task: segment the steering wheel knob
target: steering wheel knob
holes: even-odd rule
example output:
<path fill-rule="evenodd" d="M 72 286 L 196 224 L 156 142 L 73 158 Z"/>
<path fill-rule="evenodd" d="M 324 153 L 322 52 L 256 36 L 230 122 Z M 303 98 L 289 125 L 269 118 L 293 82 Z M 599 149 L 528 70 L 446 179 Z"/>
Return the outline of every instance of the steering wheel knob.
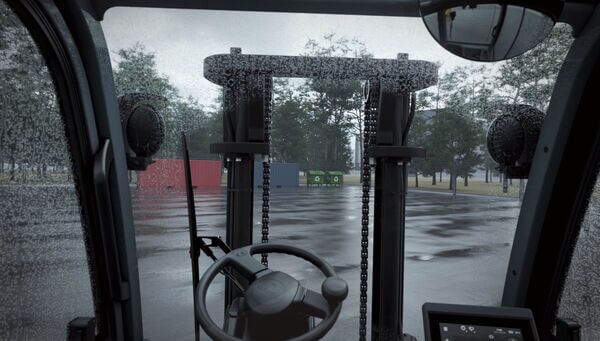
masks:
<path fill-rule="evenodd" d="M 321 291 L 323 295 L 327 300 L 331 304 L 337 304 L 342 301 L 347 297 L 348 293 L 348 286 L 346 282 L 342 279 L 338 277 L 327 277 L 323 282 L 321 287 Z"/>

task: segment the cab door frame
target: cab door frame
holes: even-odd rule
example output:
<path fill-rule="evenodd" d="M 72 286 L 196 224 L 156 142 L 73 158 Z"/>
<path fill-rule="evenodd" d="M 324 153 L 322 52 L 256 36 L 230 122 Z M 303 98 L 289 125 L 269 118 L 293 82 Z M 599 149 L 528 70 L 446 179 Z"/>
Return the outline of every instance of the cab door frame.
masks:
<path fill-rule="evenodd" d="M 139 282 L 134 231 L 124 145 L 116 96 L 108 52 L 99 24 L 86 10 L 86 1 L 15 0 L 6 0 L 30 32 L 46 61 L 54 82 L 66 125 L 82 212 L 82 218 L 96 315 L 95 340 L 143 340 Z M 104 173 L 98 176 L 99 170 Z"/>
<path fill-rule="evenodd" d="M 592 15 L 571 46 L 558 76 L 536 150 L 518 222 L 506 277 L 502 305 L 528 307 L 533 311 L 542 340 L 552 340 L 558 301 L 570 263 L 574 246 L 597 174 L 600 160 L 600 116 L 597 112 L 597 90 L 600 85 L 600 6 L 595 5 Z"/>
<path fill-rule="evenodd" d="M 131 0 L 109 1 L 100 7 L 101 1 L 85 0 L 64 0 L 57 3 L 47 0 L 6 0 L 15 7 L 38 41 L 54 75 L 67 119 L 74 159 L 80 170 L 79 174 L 81 199 L 89 235 L 90 257 L 95 269 L 92 275 L 96 287 L 95 294 L 100 338 L 142 340 L 142 330 L 139 283 L 135 250 L 135 237 L 126 169 L 125 153 L 108 50 L 98 21 L 108 7 L 116 5 L 142 5 L 188 7 L 203 7 L 194 1 L 160 1 L 143 2 Z M 595 113 L 590 99 L 594 98 L 592 90 L 600 81 L 600 10 L 596 8 L 595 12 L 574 43 L 559 75 L 537 149 L 517 228 L 506 278 L 502 304 L 509 306 L 524 306 L 532 308 L 543 339 L 551 335 L 557 299 L 568 267 L 590 186 L 600 159 L 600 116 Z M 110 253 L 119 260 L 118 275 L 127 294 L 115 296 L 108 283 L 114 280 L 114 267 L 109 264 Z M 101 160 L 103 148 L 105 159 L 112 159 L 104 185 L 99 178 L 94 179 L 94 159 Z M 242 4 L 237 1 L 228 1 L 228 8 L 212 2 L 214 9 L 231 9 Z M 113 228 L 114 240 L 103 238 L 102 231 Z M 107 226 L 99 221 L 107 216 L 112 216 Z M 325 12 L 336 13 L 337 9 L 333 6 Z M 304 8 L 297 7 L 296 11 L 305 12 Z"/>

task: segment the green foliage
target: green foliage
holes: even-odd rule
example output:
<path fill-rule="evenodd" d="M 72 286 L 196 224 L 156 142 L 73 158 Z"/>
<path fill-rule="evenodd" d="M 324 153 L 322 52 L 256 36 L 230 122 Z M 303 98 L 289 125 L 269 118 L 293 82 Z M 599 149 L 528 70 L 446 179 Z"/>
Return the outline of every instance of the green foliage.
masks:
<path fill-rule="evenodd" d="M 16 173 L 17 167 L 25 177 L 26 170 L 36 170 L 42 177 L 46 177 L 46 170 L 50 167 L 61 169 L 70 167 L 66 137 L 64 131 L 64 125 L 52 78 L 38 47 L 25 27 L 5 3 L 1 1 L 0 9 L 0 79 L 0 172 L 4 170 L 5 162 L 10 165 L 10 180 L 17 180 Z"/>
<path fill-rule="evenodd" d="M 441 75 L 437 86 L 433 90 L 429 89 L 419 92 L 417 98 L 417 108 L 422 110 L 416 115 L 411 134 L 416 137 L 409 142 L 427 149 L 427 157 L 423 160 L 416 160 L 411 167 L 412 172 L 429 176 L 433 175 L 437 172 L 446 171 L 454 176 L 469 177 L 482 165 L 484 158 L 485 128 L 498 113 L 497 109 L 498 101 L 489 82 L 490 70 L 485 66 L 457 67 Z"/>
<path fill-rule="evenodd" d="M 327 170 L 338 170 L 347 171 L 352 165 L 352 152 L 350 148 L 350 135 L 362 137 L 362 82 L 354 80 L 320 79 L 309 79 L 301 90 L 309 95 L 306 99 L 304 107 L 308 112 L 308 120 L 310 128 L 308 132 L 308 163 L 310 167 Z M 321 42 L 310 39 L 305 46 L 306 55 L 324 57 L 344 57 L 367 58 L 373 57 L 367 50 L 364 42 L 344 37 L 339 37 L 332 33 L 324 36 Z"/>
<path fill-rule="evenodd" d="M 172 102 L 176 101 L 179 96 L 177 89 L 170 83 L 168 77 L 159 74 L 156 68 L 156 56 L 154 52 L 147 51 L 144 45 L 139 42 L 129 48 L 119 50 L 117 53 L 119 57 L 116 67 L 113 73 L 118 96 L 133 92 L 144 92 L 154 94 L 159 94 Z"/>
<path fill-rule="evenodd" d="M 442 170 L 452 173 L 456 166 L 456 174 L 463 176 L 471 176 L 475 171 L 477 166 L 481 164 L 482 158 L 480 139 L 482 132 L 481 128 L 472 120 L 467 116 L 459 114 L 448 109 L 435 112 L 429 124 L 429 131 L 428 156 L 430 167 L 439 171 Z"/>
<path fill-rule="evenodd" d="M 553 30 L 547 39 L 527 53 L 491 67 L 484 64 L 474 64 L 468 67 L 459 66 L 442 73 L 436 86 L 419 92 L 417 96 L 417 108 L 422 112 L 415 117 L 410 142 L 414 145 L 427 148 L 427 158 L 423 160 L 415 160 L 411 167 L 411 172 L 429 176 L 435 172 L 445 171 L 452 173 L 455 166 L 454 161 L 456 157 L 456 172 L 458 176 L 467 177 L 471 175 L 480 167 L 489 171 L 497 166 L 486 151 L 485 138 L 487 127 L 502 111 L 505 105 L 511 103 L 528 104 L 545 111 L 548 105 L 557 75 L 567 52 L 572 42 L 571 28 L 566 25 L 558 24 Z M 434 111 L 423 111 L 431 108 Z"/>
<path fill-rule="evenodd" d="M 131 47 L 117 52 L 119 58 L 113 71 L 118 96 L 132 92 L 142 92 L 159 95 L 167 99 L 167 105 L 161 109 L 161 114 L 165 123 L 165 141 L 157 157 L 162 158 L 169 158 L 182 157 L 180 145 L 182 132 L 186 133 L 191 157 L 204 159 L 216 157 L 208 153 L 209 143 L 221 141 L 221 121 L 222 114 L 219 107 L 215 107 L 210 113 L 192 97 L 181 98 L 176 87 L 172 85 L 166 76 L 159 74 L 156 67 L 156 57 L 155 53 L 148 51 L 141 43 L 137 43 Z"/>
<path fill-rule="evenodd" d="M 545 112 L 549 102 L 556 78 L 573 40 L 570 26 L 566 24 L 557 24 L 546 39 L 533 49 L 522 55 L 506 61 L 500 68 L 496 81 L 498 87 L 508 92 L 508 99 L 512 100 L 512 104 L 529 104 Z"/>
<path fill-rule="evenodd" d="M 308 79 L 302 85 L 283 80 L 276 80 L 274 88 L 273 123 L 272 146 L 274 159 L 280 161 L 297 162 L 303 170 L 311 168 L 327 170 L 338 170 L 347 171 L 352 165 L 352 151 L 350 147 L 350 137 L 354 135 L 362 138 L 362 82 L 353 80 L 321 79 Z M 370 57 L 363 42 L 345 37 L 339 37 L 334 34 L 327 34 L 319 41 L 311 39 L 306 43 L 304 55 L 325 57 L 334 56 Z"/>
<path fill-rule="evenodd" d="M 410 166 L 410 171 L 418 175 L 431 176 L 436 172 L 443 168 L 437 157 L 435 157 L 435 152 L 433 148 L 434 142 L 431 135 L 432 134 L 430 117 L 425 116 L 429 114 L 434 113 L 434 111 L 424 112 L 426 111 L 417 111 L 413 120 L 412 126 L 408 138 L 408 144 L 411 146 L 415 146 L 427 149 L 427 157 L 423 158 L 414 158 Z"/>
<path fill-rule="evenodd" d="M 301 95 L 293 92 L 288 80 L 277 79 L 274 84 L 274 90 L 272 140 L 272 154 L 274 159 L 283 162 L 298 162 L 300 169 L 304 170 L 309 168 L 307 155 L 308 121 L 308 116 L 304 106 L 305 98 Z"/>
<path fill-rule="evenodd" d="M 413 161 L 411 169 L 414 173 L 430 176 L 442 171 L 452 172 L 455 168 L 458 175 L 468 177 L 479 167 L 490 169 L 495 165 L 485 150 L 485 129 L 500 112 L 505 103 L 529 104 L 545 111 L 549 101 L 555 80 L 572 40 L 569 26 L 557 25 L 548 38 L 537 47 L 523 55 L 491 67 L 483 64 L 456 67 L 441 74 L 437 85 L 417 93 L 417 111 L 409 138 L 409 145 L 425 147 L 428 152 L 427 158 Z M 0 14 L 0 90 L 0 164 L 9 163 L 42 169 L 52 165 L 67 166 L 66 143 L 61 129 L 63 125 L 51 78 L 40 54 L 25 28 L 2 5 Z M 303 82 L 276 80 L 274 86 L 272 148 L 275 161 L 298 162 L 303 170 L 311 168 L 347 171 L 351 166 L 350 138 L 357 136 L 362 142 L 362 82 L 349 80 L 311 79 Z M 155 53 L 138 43 L 128 48 L 117 51 L 114 76 L 117 93 L 144 92 L 161 95 L 168 101 L 161 110 L 166 128 L 166 139 L 158 157 L 167 158 L 180 157 L 180 132 L 187 133 L 192 158 L 215 158 L 207 152 L 209 143 L 222 141 L 222 99 L 218 99 L 214 105 L 205 107 L 192 97 L 182 98 L 167 76 L 158 73 Z M 304 56 L 343 56 L 365 58 L 372 57 L 363 42 L 328 33 L 319 40 L 309 39 L 305 46 Z"/>

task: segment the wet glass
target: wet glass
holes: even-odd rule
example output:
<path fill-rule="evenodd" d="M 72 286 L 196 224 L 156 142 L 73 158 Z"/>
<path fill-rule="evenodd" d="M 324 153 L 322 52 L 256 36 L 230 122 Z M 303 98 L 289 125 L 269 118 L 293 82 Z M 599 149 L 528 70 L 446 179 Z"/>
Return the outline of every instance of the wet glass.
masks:
<path fill-rule="evenodd" d="M 539 11 L 512 5 L 488 4 L 469 5 L 438 9 L 441 7 L 434 2 L 438 8 L 432 9 L 432 0 L 421 0 L 421 11 L 425 25 L 439 44 L 455 55 L 475 61 L 498 61 L 508 59 L 524 53 L 537 45 L 550 33 L 555 21 Z"/>
<path fill-rule="evenodd" d="M 581 341 L 590 341 L 600 339 L 600 213 L 600 181 L 597 179 L 588 202 L 587 208 L 574 249 L 570 265 L 559 302 L 557 316 L 559 318 L 576 322 L 581 326 Z"/>
<path fill-rule="evenodd" d="M 66 340 L 68 323 L 76 317 L 94 317 L 94 309 L 78 194 L 64 122 L 55 88 L 43 57 L 26 28 L 3 0 L 0 3 L 0 264 L 0 340 Z"/>
<path fill-rule="evenodd" d="M 427 159 L 414 159 L 409 168 L 406 227 L 404 307 L 404 331 L 423 339 L 421 307 L 425 301 L 499 306 L 526 180 L 508 180 L 504 191 L 502 177 L 484 148 L 488 125 L 501 113 L 502 104 L 518 102 L 546 111 L 556 76 L 571 42 L 570 28 L 557 24 L 547 38 L 532 51 L 509 61 L 483 64 L 466 60 L 449 53 L 434 40 L 419 18 L 134 8 L 113 8 L 107 12 L 103 24 L 119 95 L 132 91 L 156 92 L 170 99 L 164 115 L 166 139 L 154 165 L 144 172 L 131 172 L 131 179 L 145 337 L 152 339 L 194 340 L 192 289 L 187 214 L 179 140 L 181 130 L 187 133 L 192 162 L 198 162 L 195 195 L 199 235 L 225 237 L 226 177 L 220 158 L 208 153 L 208 144 L 222 141 L 222 88 L 204 78 L 204 58 L 217 54 L 229 54 L 232 47 L 241 47 L 241 54 L 335 56 L 393 59 L 404 58 L 434 62 L 439 65 L 439 83 L 417 93 L 417 107 L 407 144 L 427 148 Z M 314 252 L 327 260 L 348 283 L 350 292 L 337 322 L 325 340 L 358 339 L 362 191 L 360 181 L 364 123 L 361 81 L 275 78 L 273 82 L 270 213 L 270 241 L 293 245 Z M 294 276 L 310 289 L 319 290 L 323 279 L 318 270 L 295 258 L 270 255 L 269 266 Z M 254 175 L 254 242 L 261 242 L 262 211 L 261 169 L 258 163 Z M 207 306 L 217 324 L 223 321 L 223 276 L 219 276 L 209 290 Z M 307 186 L 310 171 L 338 170 L 343 173 L 344 186 Z M 295 180 L 296 186 L 275 185 L 275 177 Z M 212 263 L 204 254 L 200 258 L 200 273 Z M 276 164 L 294 171 L 277 175 Z M 456 182 L 456 196 L 450 184 Z"/>

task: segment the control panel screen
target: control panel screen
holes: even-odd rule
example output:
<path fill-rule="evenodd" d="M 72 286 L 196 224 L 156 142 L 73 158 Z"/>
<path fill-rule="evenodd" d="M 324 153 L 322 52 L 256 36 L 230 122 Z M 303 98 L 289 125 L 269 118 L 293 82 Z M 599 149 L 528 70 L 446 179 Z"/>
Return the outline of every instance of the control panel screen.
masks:
<path fill-rule="evenodd" d="M 520 328 L 501 327 L 465 324 L 445 323 L 439 323 L 441 341 L 523 341 L 522 332 Z"/>
<path fill-rule="evenodd" d="M 426 303 L 423 305 L 425 341 L 539 341 L 534 319 L 531 311 L 525 308 L 511 307 L 494 307 L 462 305 L 438 303 Z"/>

